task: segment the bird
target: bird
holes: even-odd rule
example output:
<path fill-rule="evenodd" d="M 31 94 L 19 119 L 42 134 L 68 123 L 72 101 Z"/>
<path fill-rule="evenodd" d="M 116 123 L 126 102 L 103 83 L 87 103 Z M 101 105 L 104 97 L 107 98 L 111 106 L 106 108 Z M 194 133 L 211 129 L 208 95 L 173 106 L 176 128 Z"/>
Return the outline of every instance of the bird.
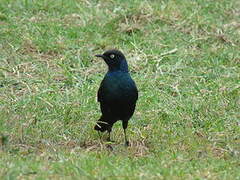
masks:
<path fill-rule="evenodd" d="M 129 146 L 129 142 L 127 137 L 126 130 L 128 126 L 128 122 L 134 113 L 136 105 L 138 98 L 138 90 L 134 80 L 131 77 L 129 72 L 127 60 L 122 52 L 116 49 L 106 50 L 103 54 L 94 55 L 103 59 L 108 66 L 108 70 L 103 79 L 98 90 L 97 95 L 97 99 L 100 104 L 100 108 L 102 114 L 100 118 L 96 123 L 94 129 L 99 132 L 103 132 L 108 131 L 108 136 L 107 140 L 111 141 L 110 135 L 114 123 L 120 120 L 122 121 L 122 126 L 124 131 L 125 143 L 126 146 Z"/>

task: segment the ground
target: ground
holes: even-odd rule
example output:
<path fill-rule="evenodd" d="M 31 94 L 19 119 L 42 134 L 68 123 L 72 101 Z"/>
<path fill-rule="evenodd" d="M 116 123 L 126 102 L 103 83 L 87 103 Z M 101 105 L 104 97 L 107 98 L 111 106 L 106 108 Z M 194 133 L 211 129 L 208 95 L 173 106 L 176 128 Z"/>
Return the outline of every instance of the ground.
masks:
<path fill-rule="evenodd" d="M 204 1 L 174 0 L 170 1 L 162 0 L 140 1 L 112 0 L 41 0 L 37 1 L 23 0 L 1 0 L 0 7 L 0 173 L 1 179 L 80 179 L 151 179 L 240 179 L 240 111 L 240 2 L 235 0 L 208 0 Z M 93 56 L 113 47 L 124 52 L 128 61 L 131 74 L 139 89 L 139 99 L 135 113 L 129 123 L 128 132 L 131 147 L 125 148 L 122 128 L 120 122 L 114 125 L 112 135 L 115 142 L 110 144 L 104 141 L 106 134 L 99 140 L 98 133 L 93 130 L 96 121 L 100 116 L 99 104 L 96 100 L 97 89 L 107 69 L 105 62 Z"/>

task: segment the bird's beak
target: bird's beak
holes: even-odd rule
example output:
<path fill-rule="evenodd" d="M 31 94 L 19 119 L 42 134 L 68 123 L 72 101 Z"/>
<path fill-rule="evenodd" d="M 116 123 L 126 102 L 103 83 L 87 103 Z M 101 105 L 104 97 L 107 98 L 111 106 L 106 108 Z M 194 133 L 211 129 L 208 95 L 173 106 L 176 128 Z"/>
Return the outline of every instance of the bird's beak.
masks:
<path fill-rule="evenodd" d="M 103 58 L 103 55 L 102 54 L 98 54 L 94 56 L 99 57 Z"/>

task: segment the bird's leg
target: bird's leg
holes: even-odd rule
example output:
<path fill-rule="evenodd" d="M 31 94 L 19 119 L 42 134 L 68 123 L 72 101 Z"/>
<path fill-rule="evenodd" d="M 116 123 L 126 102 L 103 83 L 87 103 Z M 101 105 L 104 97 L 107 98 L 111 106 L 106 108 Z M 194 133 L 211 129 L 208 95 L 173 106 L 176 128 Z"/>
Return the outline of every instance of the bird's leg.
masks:
<path fill-rule="evenodd" d="M 110 135 L 111 131 L 108 130 L 108 134 L 107 141 L 111 142 L 109 141 L 111 141 Z"/>
<path fill-rule="evenodd" d="M 128 146 L 129 146 L 129 142 L 127 138 L 126 129 L 128 125 L 128 121 L 123 121 L 122 125 L 124 130 L 125 141 L 125 145 Z"/>
<path fill-rule="evenodd" d="M 108 129 L 107 127 L 108 135 L 107 141 L 111 142 L 109 141 L 111 141 L 111 137 L 110 134 L 111 136 L 112 127 L 109 123 L 108 125 Z"/>
<path fill-rule="evenodd" d="M 127 138 L 126 131 L 126 129 L 124 129 L 125 141 L 125 145 L 128 146 L 129 146 L 129 142 Z"/>
<path fill-rule="evenodd" d="M 110 151 L 113 151 L 113 147 L 111 145 L 111 137 L 110 139 L 111 127 L 108 131 L 108 139 L 107 137 L 108 144 L 107 142 L 106 146 Z"/>
<path fill-rule="evenodd" d="M 102 141 L 102 137 L 99 131 L 98 132 L 99 138 L 101 143 L 104 143 Z"/>
<path fill-rule="evenodd" d="M 99 131 L 98 132 L 99 138 L 101 141 L 101 136 Z"/>

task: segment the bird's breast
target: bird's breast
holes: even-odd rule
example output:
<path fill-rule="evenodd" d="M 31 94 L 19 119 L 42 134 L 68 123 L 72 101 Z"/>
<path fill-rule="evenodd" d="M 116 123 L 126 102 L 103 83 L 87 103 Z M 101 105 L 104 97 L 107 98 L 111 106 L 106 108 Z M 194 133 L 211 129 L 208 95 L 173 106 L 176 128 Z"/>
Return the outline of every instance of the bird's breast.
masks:
<path fill-rule="evenodd" d="M 106 75 L 104 79 L 102 85 L 103 93 L 103 99 L 106 101 L 127 101 L 135 98 L 137 92 L 135 83 L 134 82 L 128 73 L 124 73 L 120 74 L 121 73 L 117 74 L 111 75 Z"/>

